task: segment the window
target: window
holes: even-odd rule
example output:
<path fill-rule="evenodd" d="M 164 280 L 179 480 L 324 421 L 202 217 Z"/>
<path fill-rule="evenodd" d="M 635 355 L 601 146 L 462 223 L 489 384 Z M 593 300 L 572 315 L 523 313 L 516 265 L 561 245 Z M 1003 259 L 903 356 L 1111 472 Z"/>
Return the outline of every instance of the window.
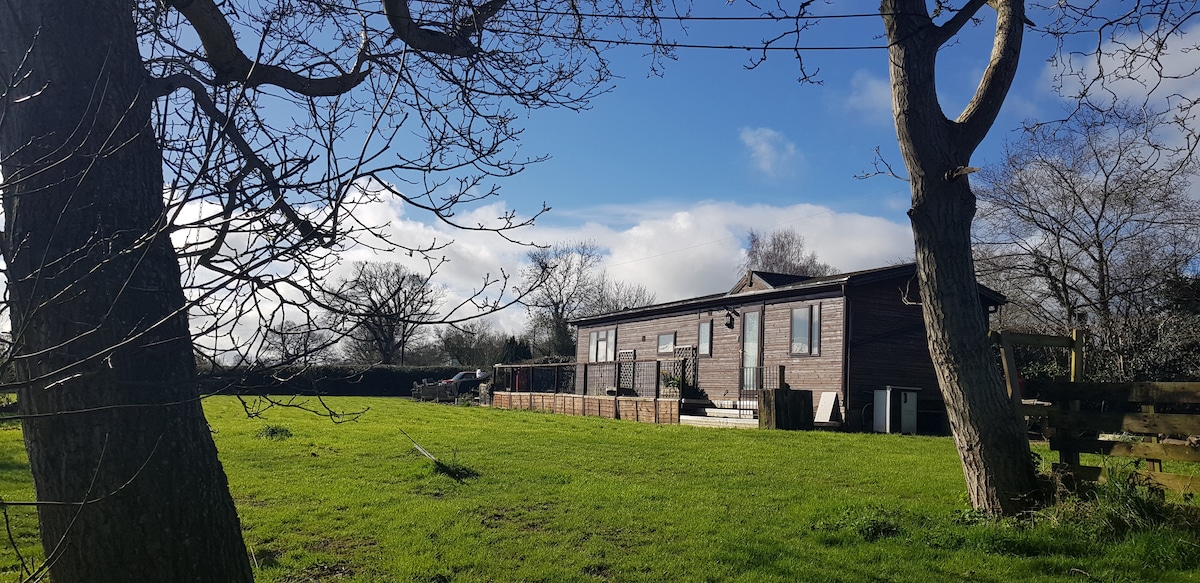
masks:
<path fill-rule="evenodd" d="M 701 356 L 712 356 L 712 340 L 713 320 L 699 322 L 698 333 L 697 355 Z"/>
<path fill-rule="evenodd" d="M 793 309 L 791 321 L 791 342 L 790 353 L 794 355 L 819 355 L 820 347 L 821 303 Z"/>
<path fill-rule="evenodd" d="M 672 332 L 668 333 L 659 334 L 658 339 L 658 353 L 663 354 L 670 354 L 674 353 L 676 333 Z"/>
<path fill-rule="evenodd" d="M 589 334 L 589 362 L 603 362 L 615 360 L 616 329 L 607 330 L 593 331 Z"/>

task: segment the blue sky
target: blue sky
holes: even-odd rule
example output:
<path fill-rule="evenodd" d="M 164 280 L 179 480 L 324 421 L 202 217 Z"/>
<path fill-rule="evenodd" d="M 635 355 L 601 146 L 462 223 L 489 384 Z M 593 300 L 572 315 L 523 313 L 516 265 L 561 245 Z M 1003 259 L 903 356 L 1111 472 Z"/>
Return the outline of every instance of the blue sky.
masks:
<path fill-rule="evenodd" d="M 526 128 L 519 151 L 528 156 L 548 155 L 552 158 L 500 183 L 500 196 L 458 213 L 459 220 L 488 222 L 509 208 L 528 215 L 547 203 L 553 210 L 519 236 L 543 244 L 591 238 L 605 251 L 605 266 L 613 277 L 647 286 L 662 302 L 723 291 L 736 282 L 746 232 L 788 227 L 798 230 L 822 259 L 843 271 L 871 268 L 911 258 L 913 245 L 905 212 L 910 201 L 906 183 L 888 177 L 859 180 L 854 176 L 872 168 L 876 146 L 897 170 L 903 171 L 891 118 L 886 50 L 806 52 L 809 70 L 820 68 L 820 85 L 797 84 L 798 66 L 789 52 L 774 53 L 758 69 L 745 69 L 753 55 L 744 51 L 681 49 L 659 76 L 649 75 L 650 62 L 642 48 L 619 48 L 609 53 L 613 71 L 622 77 L 585 112 L 534 110 L 519 122 Z M 429 218 L 395 203 L 364 209 L 398 241 L 456 240 L 437 278 L 453 299 L 468 294 L 484 273 L 518 273 L 528 249 L 506 243 L 491 235 L 449 231 Z M 1065 103 L 1053 93 L 1049 63 L 1054 46 L 1047 38 L 1028 33 L 1016 82 L 997 123 L 971 162 L 978 167 L 999 159 L 1005 139 L 1016 139 L 1023 119 L 1056 117 Z M 995 14 L 985 7 L 980 25 L 966 27 L 958 43 L 944 49 L 939 59 L 939 90 L 945 112 L 954 118 L 969 99 L 989 57 Z M 880 45 L 883 24 L 878 16 L 824 22 L 801 43 L 812 46 Z M 671 33 L 676 41 L 700 44 L 755 44 L 773 33 L 762 25 L 692 24 L 687 36 Z M 491 318 L 501 328 L 515 331 L 523 325 L 524 313 L 512 308 Z M 841 13 L 874 13 L 877 2 L 847 1 L 825 6 Z M 697 7 L 694 14 L 728 16 L 749 10 L 742 4 Z M 346 260 L 407 260 L 359 249 L 345 254 Z M 1187 66 L 1198 63 L 1194 53 L 1181 57 Z M 1182 94 L 1200 94 L 1200 88 L 1190 86 Z M 1046 16 L 1030 13 L 1035 22 Z"/>
<path fill-rule="evenodd" d="M 897 169 L 902 169 L 890 112 L 890 94 L 884 49 L 808 53 L 809 70 L 819 67 L 821 85 L 797 83 L 798 67 L 791 53 L 778 52 L 753 71 L 745 68 L 752 55 L 744 51 L 680 49 L 677 60 L 666 63 L 661 76 L 649 75 L 650 61 L 641 47 L 612 50 L 612 70 L 622 77 L 585 112 L 534 110 L 523 121 L 522 153 L 552 157 L 501 183 L 501 197 L 491 203 L 531 213 L 546 202 L 552 209 L 526 235 L 541 244 L 588 237 L 607 251 L 606 264 L 612 276 L 647 286 L 663 301 L 727 290 L 737 279 L 743 241 L 748 229 L 796 228 L 821 257 L 843 271 L 870 268 L 911 257 L 911 237 L 904 213 L 910 201 L 906 183 L 892 178 L 855 179 L 855 175 L 872 168 L 876 146 Z M 996 157 L 1004 139 L 1023 119 L 1056 109 L 1045 66 L 1048 48 L 1040 38 L 1029 39 L 1016 88 L 990 137 L 973 162 L 978 165 Z M 963 42 L 945 52 L 938 63 L 944 107 L 953 118 L 970 97 L 989 55 L 994 18 L 967 30 Z M 522 252 L 459 233 L 460 249 L 451 249 L 443 280 L 454 291 L 465 292 L 460 274 L 477 272 L 489 265 L 520 265 Z M 882 22 L 875 16 L 823 24 L 804 44 L 836 46 L 881 44 Z M 749 31 L 723 23 L 692 26 L 687 36 L 674 35 L 680 43 L 753 44 L 771 32 L 761 25 Z M 878 4 L 849 2 L 837 4 L 838 11 L 871 13 Z M 519 326 L 522 313 L 500 315 L 503 328 Z M 716 5 L 696 13 L 726 15 L 737 11 Z"/>

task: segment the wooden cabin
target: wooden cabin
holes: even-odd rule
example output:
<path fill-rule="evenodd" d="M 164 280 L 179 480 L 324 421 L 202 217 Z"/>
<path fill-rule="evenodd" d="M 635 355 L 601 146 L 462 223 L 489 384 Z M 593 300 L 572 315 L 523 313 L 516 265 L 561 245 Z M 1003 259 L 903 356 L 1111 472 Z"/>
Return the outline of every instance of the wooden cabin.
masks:
<path fill-rule="evenodd" d="M 935 434 L 948 432 L 947 418 L 928 350 L 914 263 L 812 278 L 755 271 L 748 272 L 727 292 L 574 320 L 578 328 L 577 363 L 625 361 L 677 361 L 682 358 L 691 362 L 681 396 L 683 409 L 746 407 L 744 401 L 758 389 L 778 387 L 781 379 L 789 388 L 813 390 L 815 407 L 825 398 L 827 424 L 849 430 L 872 430 L 875 391 L 889 386 L 917 388 L 917 432 Z M 1001 294 L 981 285 L 979 289 L 984 319 L 1006 301 Z"/>

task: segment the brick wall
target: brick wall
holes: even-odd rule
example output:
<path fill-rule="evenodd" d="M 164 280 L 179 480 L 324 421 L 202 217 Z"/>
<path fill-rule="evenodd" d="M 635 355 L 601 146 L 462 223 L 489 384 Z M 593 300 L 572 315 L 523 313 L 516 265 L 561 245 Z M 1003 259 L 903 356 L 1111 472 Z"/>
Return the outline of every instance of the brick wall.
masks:
<path fill-rule="evenodd" d="M 612 419 L 619 419 L 650 423 L 671 424 L 679 424 L 679 401 L 675 399 L 661 399 L 633 397 L 588 396 L 582 395 L 538 393 L 497 392 L 493 395 L 492 406 L 501 409 L 518 409 L 540 411 L 579 416 L 595 416 Z"/>

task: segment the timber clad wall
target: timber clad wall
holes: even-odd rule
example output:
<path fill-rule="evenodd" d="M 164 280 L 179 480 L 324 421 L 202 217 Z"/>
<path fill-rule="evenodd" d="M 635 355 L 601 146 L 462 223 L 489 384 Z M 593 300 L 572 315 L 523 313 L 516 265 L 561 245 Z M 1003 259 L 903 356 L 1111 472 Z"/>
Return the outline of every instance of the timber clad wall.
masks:
<path fill-rule="evenodd" d="M 839 391 L 843 383 L 842 376 L 844 301 L 841 297 L 795 301 L 764 305 L 760 302 L 740 304 L 732 302 L 727 306 L 742 314 L 752 311 L 763 312 L 763 365 L 769 369 L 765 374 L 772 375 L 778 365 L 786 365 L 786 381 L 792 388 L 819 391 Z M 645 360 L 669 357 L 657 352 L 659 334 L 676 333 L 676 346 L 692 346 L 697 344 L 699 323 L 703 321 L 713 321 L 712 355 L 697 357 L 697 385 L 703 395 L 714 402 L 737 400 L 739 373 L 742 363 L 741 340 L 741 317 L 737 318 L 733 329 L 725 326 L 725 310 L 704 310 L 697 312 L 615 324 L 580 328 L 578 333 L 577 362 L 588 362 L 590 331 L 616 329 L 616 350 L 636 350 L 636 359 Z M 790 355 L 791 309 L 821 304 L 821 346 L 819 355 Z M 819 392 L 813 398 L 819 402 Z"/>
<path fill-rule="evenodd" d="M 845 429 L 866 431 L 872 428 L 874 391 L 889 386 L 918 387 L 918 432 L 943 433 L 948 431 L 945 409 L 928 349 L 915 276 L 915 266 L 909 264 L 806 280 L 756 272 L 747 275 L 731 292 L 579 320 L 577 362 L 589 362 L 590 332 L 615 329 L 615 352 L 633 349 L 639 362 L 670 358 L 657 352 L 659 334 L 674 333 L 676 347 L 697 345 L 699 323 L 712 321 L 712 354 L 697 356 L 696 383 L 701 396 L 721 407 L 739 400 L 743 340 L 740 333 L 747 313 L 759 312 L 764 386 L 774 386 L 779 365 L 785 368 L 784 382 L 791 388 L 813 391 L 814 407 L 819 406 L 822 396 L 831 392 L 838 396 L 838 413 Z M 790 355 L 792 310 L 821 305 L 820 348 L 817 354 Z M 1003 301 L 1003 297 L 980 286 L 981 299 L 988 305 Z M 726 327 L 727 314 L 735 314 L 732 327 Z"/>
<path fill-rule="evenodd" d="M 780 364 L 786 365 L 785 380 L 791 389 L 813 390 L 814 415 L 822 393 L 830 391 L 839 393 L 838 406 L 844 408 L 844 398 L 840 395 L 843 385 L 845 299 L 839 297 L 814 300 L 784 302 L 767 306 L 765 317 L 764 365 L 774 367 Z M 792 309 L 821 305 L 820 347 L 818 355 L 790 355 Z M 840 419 L 845 419 L 845 413 L 844 409 L 838 411 Z M 775 374 L 772 369 L 765 374 Z"/>
<path fill-rule="evenodd" d="M 852 312 L 849 340 L 848 424 L 850 429 L 871 429 L 873 412 L 867 405 L 873 402 L 873 391 L 889 385 L 921 388 L 918 394 L 918 432 L 937 432 L 945 421 L 944 406 L 928 350 L 923 318 L 915 280 L 906 288 L 905 282 L 891 281 L 854 287 L 850 300 Z M 867 406 L 865 424 L 862 416 Z M 907 288 L 910 296 L 903 297 Z"/>

